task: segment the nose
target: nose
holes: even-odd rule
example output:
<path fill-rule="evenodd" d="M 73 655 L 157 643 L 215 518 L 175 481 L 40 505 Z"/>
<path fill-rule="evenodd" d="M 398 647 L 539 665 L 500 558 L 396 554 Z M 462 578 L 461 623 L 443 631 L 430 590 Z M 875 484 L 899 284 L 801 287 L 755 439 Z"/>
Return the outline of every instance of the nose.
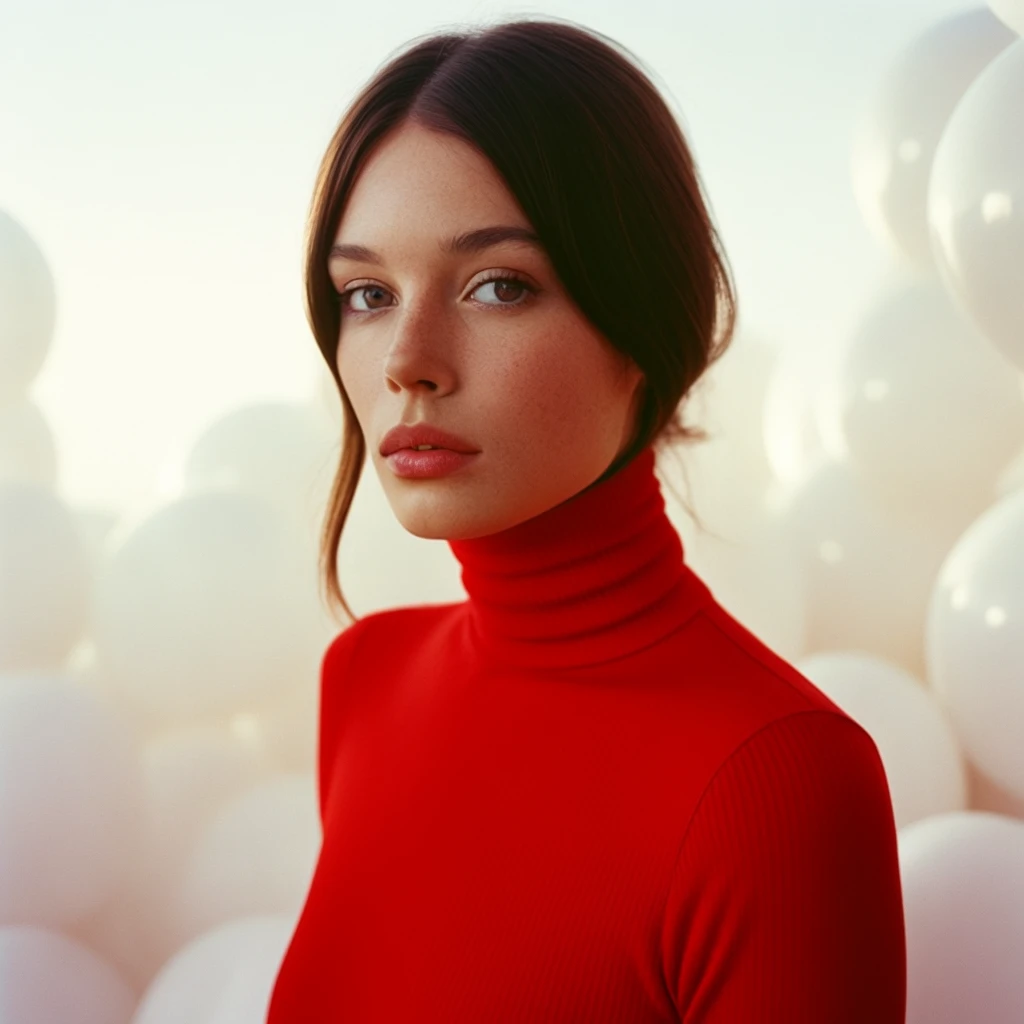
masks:
<path fill-rule="evenodd" d="M 395 390 L 415 390 L 423 388 L 432 393 L 451 386 L 453 375 L 449 346 L 444 343 L 452 337 L 452 331 L 443 313 L 435 304 L 429 307 L 423 302 L 417 306 L 398 311 L 392 319 L 394 332 L 384 360 L 383 370 L 386 383 Z"/>

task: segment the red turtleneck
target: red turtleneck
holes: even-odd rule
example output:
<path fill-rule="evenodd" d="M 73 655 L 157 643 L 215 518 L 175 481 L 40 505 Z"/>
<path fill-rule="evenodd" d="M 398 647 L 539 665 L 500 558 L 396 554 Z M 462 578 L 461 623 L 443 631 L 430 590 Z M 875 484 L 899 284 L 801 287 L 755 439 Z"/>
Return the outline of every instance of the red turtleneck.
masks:
<path fill-rule="evenodd" d="M 616 474 L 536 517 L 489 537 L 448 542 L 461 566 L 467 601 L 389 609 L 365 616 L 331 641 L 322 664 L 318 788 L 324 839 L 307 899 L 275 983 L 267 1024 L 528 1024 L 655 1024 L 903 1024 L 905 1003 L 905 932 L 894 819 L 884 767 L 868 733 L 726 612 L 684 560 L 680 537 L 667 517 L 650 447 Z"/>

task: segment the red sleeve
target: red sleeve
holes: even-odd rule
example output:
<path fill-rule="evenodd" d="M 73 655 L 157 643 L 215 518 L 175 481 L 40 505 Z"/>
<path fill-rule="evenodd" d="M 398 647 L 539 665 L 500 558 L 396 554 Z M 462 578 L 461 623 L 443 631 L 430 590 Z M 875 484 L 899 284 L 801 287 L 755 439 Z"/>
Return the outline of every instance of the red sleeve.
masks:
<path fill-rule="evenodd" d="M 321 826 L 323 830 L 329 784 L 335 751 L 343 717 L 343 702 L 346 691 L 346 678 L 358 638 L 360 619 L 350 625 L 334 638 L 328 646 L 321 660 L 320 677 L 320 696 L 318 726 L 317 779 L 318 802 Z"/>
<path fill-rule="evenodd" d="M 665 976 L 683 1024 L 734 1024 L 739 1021 L 780 1024 L 905 1024 L 906 947 L 896 831 L 887 779 L 871 735 L 852 719 L 829 710 L 792 713 L 758 730 L 726 760 L 708 784 L 683 840 L 666 905 L 663 938 Z"/>

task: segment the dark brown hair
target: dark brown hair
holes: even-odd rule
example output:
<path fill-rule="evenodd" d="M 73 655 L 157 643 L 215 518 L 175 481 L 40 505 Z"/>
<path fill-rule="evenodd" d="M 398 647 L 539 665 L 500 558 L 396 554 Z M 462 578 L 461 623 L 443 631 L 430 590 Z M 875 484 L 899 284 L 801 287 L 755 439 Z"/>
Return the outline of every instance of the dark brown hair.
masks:
<path fill-rule="evenodd" d="M 355 620 L 338 584 L 337 559 L 341 536 L 365 460 L 365 440 L 339 376 L 336 360 L 340 323 L 338 296 L 328 275 L 327 258 L 349 196 L 362 166 L 387 134 L 407 122 L 459 138 L 488 158 L 539 236 L 560 282 L 592 325 L 642 370 L 644 393 L 632 442 L 600 479 L 609 477 L 651 443 L 660 449 L 679 441 L 706 440 L 708 432 L 680 421 L 680 403 L 709 366 L 724 354 L 735 330 L 736 300 L 731 273 L 703 197 L 699 176 L 678 122 L 634 54 L 597 32 L 555 18 L 521 18 L 413 39 L 375 74 L 347 109 L 329 144 L 318 171 L 305 235 L 305 291 L 307 316 L 318 345 L 338 387 L 343 409 L 341 452 L 320 537 L 320 580 L 333 604 Z"/>

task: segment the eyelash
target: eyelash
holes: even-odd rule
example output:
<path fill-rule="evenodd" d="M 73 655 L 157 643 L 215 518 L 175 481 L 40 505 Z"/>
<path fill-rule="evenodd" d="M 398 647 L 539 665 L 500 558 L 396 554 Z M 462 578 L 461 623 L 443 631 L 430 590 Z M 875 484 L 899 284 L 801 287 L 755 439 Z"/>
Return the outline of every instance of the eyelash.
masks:
<path fill-rule="evenodd" d="M 335 289 L 338 303 L 345 316 L 366 317 L 385 311 L 386 307 L 376 310 L 353 310 L 348 308 L 345 299 L 354 292 L 371 288 L 380 288 L 387 291 L 383 286 L 368 283 L 354 286 L 339 292 Z M 521 285 L 531 296 L 536 295 L 538 289 L 531 285 L 525 278 L 514 272 L 506 271 L 495 271 L 489 276 L 478 282 L 473 291 L 485 284 L 497 281 L 502 282 L 512 282 Z M 521 300 L 516 302 L 497 303 L 497 305 L 513 308 L 517 308 L 527 304 L 530 299 L 525 297 Z M 484 303 L 484 305 L 494 307 L 493 303 Z"/>

